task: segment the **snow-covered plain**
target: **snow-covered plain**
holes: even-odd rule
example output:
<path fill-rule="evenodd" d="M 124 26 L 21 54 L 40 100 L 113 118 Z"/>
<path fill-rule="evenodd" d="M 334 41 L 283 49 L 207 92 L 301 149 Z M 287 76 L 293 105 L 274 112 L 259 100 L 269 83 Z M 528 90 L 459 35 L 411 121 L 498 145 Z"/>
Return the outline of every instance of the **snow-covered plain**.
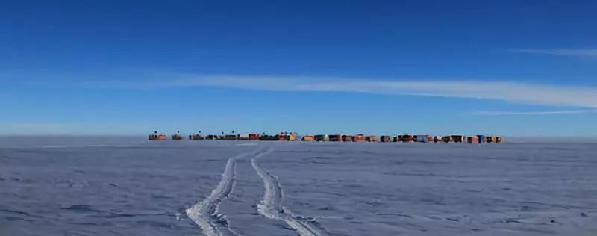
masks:
<path fill-rule="evenodd" d="M 314 235 L 597 235 L 597 143 L 517 142 L 495 145 L 443 144 L 256 142 L 211 141 L 150 142 L 137 138 L 46 137 L 42 138 L 0 137 L 0 235 Z"/>

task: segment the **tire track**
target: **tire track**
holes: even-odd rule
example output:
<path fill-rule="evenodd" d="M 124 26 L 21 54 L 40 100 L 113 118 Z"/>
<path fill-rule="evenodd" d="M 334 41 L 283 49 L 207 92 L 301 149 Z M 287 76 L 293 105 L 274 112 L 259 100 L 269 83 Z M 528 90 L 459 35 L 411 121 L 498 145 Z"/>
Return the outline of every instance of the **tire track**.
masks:
<path fill-rule="evenodd" d="M 271 219 L 283 221 L 300 235 L 303 236 L 317 236 L 328 235 L 327 232 L 317 225 L 317 222 L 312 218 L 304 217 L 295 215 L 287 208 L 283 206 L 284 192 L 277 178 L 266 171 L 259 166 L 256 160 L 266 154 L 268 152 L 262 153 L 251 159 L 251 164 L 254 169 L 262 180 L 263 181 L 265 190 L 263 198 L 258 206 L 258 213 L 266 217 Z"/>
<path fill-rule="evenodd" d="M 246 157 L 259 155 L 264 152 L 264 149 L 258 149 L 257 151 L 241 154 L 228 159 L 223 172 L 222 177 L 216 188 L 213 189 L 210 195 L 190 208 L 186 209 L 187 216 L 197 224 L 201 229 L 203 234 L 207 236 L 218 236 L 231 235 L 240 236 L 240 234 L 236 232 L 230 227 L 230 223 L 226 216 L 219 213 L 219 207 L 223 200 L 229 197 L 233 190 L 236 183 L 236 161 Z"/>
<path fill-rule="evenodd" d="M 231 229 L 225 215 L 219 213 L 219 206 L 223 200 L 229 196 L 233 189 L 234 183 L 236 162 L 236 158 L 229 158 L 227 162 L 223 173 L 222 174 L 222 178 L 216 187 L 208 197 L 194 205 L 193 207 L 186 209 L 187 216 L 197 224 L 201 229 L 204 235 L 208 236 L 239 235 Z"/>

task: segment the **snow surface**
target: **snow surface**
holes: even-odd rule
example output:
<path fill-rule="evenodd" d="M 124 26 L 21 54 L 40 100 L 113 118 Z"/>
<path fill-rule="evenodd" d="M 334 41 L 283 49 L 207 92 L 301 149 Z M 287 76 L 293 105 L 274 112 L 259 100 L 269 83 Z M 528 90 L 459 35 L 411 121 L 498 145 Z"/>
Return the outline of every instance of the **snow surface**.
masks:
<path fill-rule="evenodd" d="M 597 143 L 519 142 L 496 145 L 442 144 L 258 142 L 210 141 L 148 142 L 137 138 L 46 137 L 42 138 L 0 138 L 0 235 L 320 235 L 597 235 Z"/>

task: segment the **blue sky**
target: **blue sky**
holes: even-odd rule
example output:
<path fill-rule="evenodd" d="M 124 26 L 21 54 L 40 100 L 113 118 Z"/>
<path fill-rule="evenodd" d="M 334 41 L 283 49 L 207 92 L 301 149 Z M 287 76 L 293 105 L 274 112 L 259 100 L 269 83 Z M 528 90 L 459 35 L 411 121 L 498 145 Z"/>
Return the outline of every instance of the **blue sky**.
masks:
<path fill-rule="evenodd" d="M 383 134 L 408 133 L 484 133 L 511 136 L 597 136 L 597 30 L 597 1 L 407 1 L 53 1 L 24 1 L 4 3 L 0 13 L 0 108 L 0 134 L 146 134 L 156 129 L 165 132 L 267 131 L 274 132 L 285 130 L 303 133 L 361 132 Z"/>

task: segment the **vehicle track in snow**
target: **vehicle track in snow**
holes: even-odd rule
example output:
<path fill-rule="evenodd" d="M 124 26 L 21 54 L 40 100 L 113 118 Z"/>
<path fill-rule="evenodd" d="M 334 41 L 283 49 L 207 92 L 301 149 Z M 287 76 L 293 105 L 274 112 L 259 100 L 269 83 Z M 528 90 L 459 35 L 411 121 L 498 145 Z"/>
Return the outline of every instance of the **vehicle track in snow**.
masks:
<path fill-rule="evenodd" d="M 230 228 L 230 223 L 225 215 L 219 213 L 219 205 L 227 198 L 228 198 L 234 189 L 236 174 L 236 160 L 249 156 L 258 155 L 264 151 L 261 148 L 260 150 L 253 152 L 241 154 L 235 157 L 229 158 L 224 169 L 221 180 L 216 187 L 212 191 L 210 195 L 190 208 L 186 209 L 187 216 L 197 224 L 201 229 L 204 235 L 208 236 L 241 235 Z"/>
<path fill-rule="evenodd" d="M 236 163 L 236 158 L 229 158 L 227 162 L 223 173 L 222 174 L 222 178 L 214 190 L 213 189 L 210 195 L 190 208 L 186 209 L 187 216 L 197 224 L 201 229 L 204 235 L 209 236 L 234 235 L 239 235 L 229 228 L 229 224 L 226 216 L 218 213 L 219 206 L 223 200 L 229 196 L 233 189 Z"/>
<path fill-rule="evenodd" d="M 259 166 L 256 160 L 261 157 L 272 150 L 259 154 L 251 159 L 251 164 L 263 182 L 265 190 L 263 198 L 257 207 L 258 213 L 266 217 L 271 219 L 283 221 L 300 235 L 303 236 L 316 236 L 329 235 L 326 231 L 321 228 L 313 218 L 304 217 L 295 215 L 287 208 L 283 206 L 284 193 L 282 187 L 279 182 L 277 177 L 272 175 Z"/>

